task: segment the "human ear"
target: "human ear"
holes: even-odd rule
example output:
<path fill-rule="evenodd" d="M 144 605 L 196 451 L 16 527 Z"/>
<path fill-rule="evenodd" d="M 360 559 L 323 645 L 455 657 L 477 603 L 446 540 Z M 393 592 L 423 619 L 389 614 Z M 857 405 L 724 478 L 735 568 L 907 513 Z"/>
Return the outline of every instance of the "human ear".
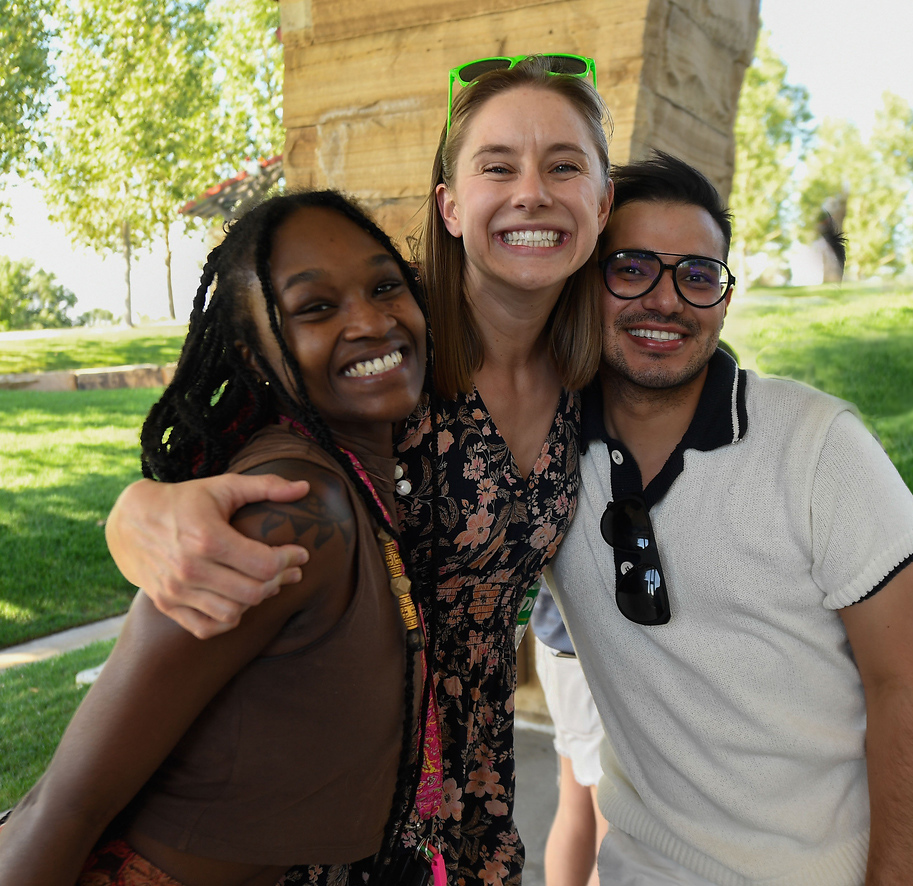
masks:
<path fill-rule="evenodd" d="M 604 193 L 598 204 L 597 216 L 598 228 L 601 233 L 604 229 L 610 214 L 614 196 L 614 183 L 610 178 Z"/>
<path fill-rule="evenodd" d="M 456 238 L 462 237 L 462 226 L 459 217 L 458 207 L 449 187 L 444 183 L 439 183 L 435 189 L 435 197 L 441 218 L 446 228 L 451 235 Z"/>
<path fill-rule="evenodd" d="M 242 359 L 247 367 L 256 375 L 262 378 L 261 371 L 254 356 L 253 350 L 247 343 L 240 339 L 236 339 L 234 345 L 240 354 Z"/>
<path fill-rule="evenodd" d="M 239 339 L 236 339 L 234 343 L 235 350 L 238 350 L 243 360 L 247 366 L 253 368 L 252 352 L 250 347 L 246 343 Z"/>

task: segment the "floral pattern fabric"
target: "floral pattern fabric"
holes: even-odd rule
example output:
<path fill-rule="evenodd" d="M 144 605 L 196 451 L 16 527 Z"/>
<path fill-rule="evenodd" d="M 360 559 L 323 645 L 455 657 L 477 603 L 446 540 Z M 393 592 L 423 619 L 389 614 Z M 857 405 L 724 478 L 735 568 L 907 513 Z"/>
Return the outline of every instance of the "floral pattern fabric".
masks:
<path fill-rule="evenodd" d="M 476 390 L 455 400 L 440 402 L 433 424 L 427 401 L 415 412 L 397 449 L 413 491 L 397 499 L 404 551 L 411 557 L 415 571 L 428 577 L 420 583 L 421 601 L 430 630 L 430 658 L 441 717 L 445 798 L 434 828 L 445 856 L 449 883 L 454 886 L 518 884 L 525 854 L 513 821 L 514 785 L 513 727 L 516 680 L 515 634 L 518 612 L 526 591 L 553 556 L 574 513 L 579 482 L 579 397 L 563 392 L 550 430 L 529 477 L 523 478 Z M 438 574 L 436 584 L 429 576 L 435 562 Z"/>
<path fill-rule="evenodd" d="M 181 882 L 170 876 L 134 850 L 130 845 L 120 838 L 116 838 L 96 846 L 90 854 L 75 886 L 182 886 Z"/>

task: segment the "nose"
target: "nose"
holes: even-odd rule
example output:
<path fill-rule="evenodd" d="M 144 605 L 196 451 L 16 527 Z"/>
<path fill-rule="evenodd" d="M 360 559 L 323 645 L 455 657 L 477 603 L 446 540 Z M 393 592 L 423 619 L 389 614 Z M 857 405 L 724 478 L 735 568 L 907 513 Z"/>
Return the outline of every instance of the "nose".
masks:
<path fill-rule="evenodd" d="M 645 309 L 651 310 L 664 316 L 668 316 L 681 312 L 683 308 L 684 302 L 679 295 L 674 284 L 674 278 L 675 268 L 669 265 L 663 265 L 658 281 L 652 290 L 642 297 L 640 301 Z"/>
<path fill-rule="evenodd" d="M 396 325 L 396 319 L 391 314 L 388 306 L 384 301 L 378 300 L 367 295 L 361 295 L 350 299 L 347 307 L 346 318 L 345 337 L 349 340 L 356 340 L 362 338 L 382 338 Z"/>
<path fill-rule="evenodd" d="M 524 169 L 518 176 L 513 201 L 515 207 L 531 211 L 551 204 L 551 195 L 546 180 L 538 168 Z"/>

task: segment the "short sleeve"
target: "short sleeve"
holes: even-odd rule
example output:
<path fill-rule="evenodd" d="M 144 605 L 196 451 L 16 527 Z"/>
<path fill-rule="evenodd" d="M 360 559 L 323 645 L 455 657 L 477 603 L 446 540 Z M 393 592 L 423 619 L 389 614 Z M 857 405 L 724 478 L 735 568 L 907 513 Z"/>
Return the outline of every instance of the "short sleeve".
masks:
<path fill-rule="evenodd" d="M 838 609 L 853 604 L 877 589 L 896 568 L 913 554 L 913 496 L 877 440 L 854 413 L 848 409 L 838 413 L 827 433 L 816 467 L 811 498 L 811 515 L 813 554 L 813 578 L 825 592 L 825 608 Z"/>

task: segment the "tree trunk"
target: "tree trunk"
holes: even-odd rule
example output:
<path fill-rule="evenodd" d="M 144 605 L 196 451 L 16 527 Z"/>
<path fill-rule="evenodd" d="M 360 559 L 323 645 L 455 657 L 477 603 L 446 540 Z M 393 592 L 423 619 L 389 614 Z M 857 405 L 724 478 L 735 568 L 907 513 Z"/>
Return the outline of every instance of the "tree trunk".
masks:
<path fill-rule="evenodd" d="M 166 224 L 164 227 L 165 257 L 167 287 L 169 315 L 172 320 L 176 319 L 173 294 L 172 275 L 172 252 L 170 246 L 170 225 Z"/>
<path fill-rule="evenodd" d="M 122 225 L 123 251 L 125 262 L 125 271 L 126 293 L 124 322 L 129 327 L 133 327 L 132 314 L 131 266 L 131 243 L 130 226 L 129 221 L 125 219 Z"/>

